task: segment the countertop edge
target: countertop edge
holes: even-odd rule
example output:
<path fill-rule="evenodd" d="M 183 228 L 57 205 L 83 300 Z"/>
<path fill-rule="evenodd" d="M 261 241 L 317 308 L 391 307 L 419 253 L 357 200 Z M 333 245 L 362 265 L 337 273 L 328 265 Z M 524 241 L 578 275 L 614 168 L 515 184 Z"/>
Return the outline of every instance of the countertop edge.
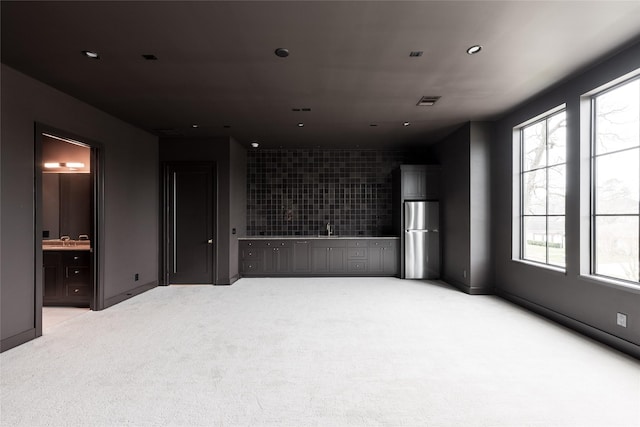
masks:
<path fill-rule="evenodd" d="M 338 240 L 385 240 L 383 239 L 392 240 L 399 240 L 399 236 L 383 236 L 379 237 L 373 236 L 308 236 L 246 236 L 244 237 L 238 237 L 238 240 L 331 240 L 329 239 Z"/>

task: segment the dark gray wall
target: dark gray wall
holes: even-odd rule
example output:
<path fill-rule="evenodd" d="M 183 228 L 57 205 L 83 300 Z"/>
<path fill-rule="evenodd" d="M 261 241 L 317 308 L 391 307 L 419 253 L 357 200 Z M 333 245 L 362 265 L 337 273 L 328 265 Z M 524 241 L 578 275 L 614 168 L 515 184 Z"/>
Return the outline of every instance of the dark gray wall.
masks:
<path fill-rule="evenodd" d="M 491 262 L 490 159 L 490 145 L 492 130 L 491 123 L 469 122 L 435 146 L 439 162 L 442 166 L 441 226 L 442 230 L 442 276 L 444 280 L 461 288 L 470 293 L 484 293 L 491 292 L 493 287 Z"/>
<path fill-rule="evenodd" d="M 239 277 L 239 250 L 238 237 L 246 235 L 247 200 L 246 195 L 247 169 L 247 150 L 235 140 L 231 139 L 230 144 L 230 200 L 229 205 L 230 209 L 229 238 L 229 275 L 231 283 Z M 235 228 L 235 235 L 233 231 Z"/>
<path fill-rule="evenodd" d="M 556 317 L 612 343 L 640 355 L 640 287 L 629 287 L 615 286 L 581 276 L 580 255 L 581 247 L 588 246 L 588 236 L 580 237 L 580 223 L 583 218 L 580 211 L 580 202 L 589 203 L 580 198 L 580 168 L 588 169 L 588 163 L 583 163 L 580 152 L 581 120 L 589 119 L 581 113 L 580 96 L 606 83 L 640 67 L 640 44 L 636 44 L 534 99 L 507 115 L 497 123 L 495 138 L 492 148 L 492 170 L 494 224 L 493 229 L 495 281 L 499 292 L 506 296 Z M 568 169 L 566 220 L 567 263 L 566 274 L 512 260 L 512 227 L 513 127 L 563 103 L 567 103 Z M 622 328 L 616 325 L 616 311 L 628 314 L 628 328 Z"/>
<path fill-rule="evenodd" d="M 470 124 L 468 123 L 435 146 L 436 154 L 442 169 L 441 174 L 441 225 L 442 277 L 445 282 L 466 287 L 470 287 L 470 205 L 469 194 L 470 172 L 469 163 L 470 153 L 469 148 Z"/>
<path fill-rule="evenodd" d="M 216 269 L 214 283 L 218 285 L 224 285 L 232 283 L 235 279 L 231 273 L 230 266 L 233 262 L 237 263 L 237 249 L 232 255 L 231 250 L 231 241 L 238 238 L 231 235 L 232 227 L 243 228 L 245 219 L 232 218 L 231 198 L 232 178 L 231 169 L 232 163 L 242 169 L 242 156 L 237 152 L 242 148 L 236 146 L 237 143 L 226 137 L 217 139 L 213 138 L 200 139 L 196 138 L 174 138 L 160 139 L 160 159 L 164 162 L 214 162 L 216 166 L 216 210 L 215 245 Z M 233 176 L 234 188 L 238 186 L 236 172 L 235 170 Z M 238 202 L 234 198 L 234 208 Z"/>
<path fill-rule="evenodd" d="M 104 212 L 105 218 L 102 252 L 104 259 L 104 273 L 103 292 L 106 306 L 126 298 L 126 293 L 143 284 L 157 282 L 158 240 L 158 157 L 157 138 L 14 70 L 2 64 L 1 75 L 1 232 L 0 248 L 2 270 L 0 274 L 1 335 L 3 349 L 35 337 L 35 274 L 34 195 L 34 123 L 38 122 L 104 144 L 105 170 Z M 134 273 L 140 273 L 140 282 L 134 282 Z"/>

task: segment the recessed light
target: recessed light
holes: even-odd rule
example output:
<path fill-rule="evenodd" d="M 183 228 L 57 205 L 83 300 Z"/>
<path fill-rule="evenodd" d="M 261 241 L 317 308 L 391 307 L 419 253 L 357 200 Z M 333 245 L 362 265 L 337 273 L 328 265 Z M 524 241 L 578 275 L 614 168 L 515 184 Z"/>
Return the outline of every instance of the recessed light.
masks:
<path fill-rule="evenodd" d="M 56 162 L 46 162 L 45 164 L 44 162 L 44 167 L 47 168 L 57 168 L 61 167 L 61 164 Z"/>
<path fill-rule="evenodd" d="M 284 48 L 277 48 L 274 53 L 276 54 L 276 56 L 284 58 L 285 57 L 289 56 L 289 52 L 288 49 Z"/>
<path fill-rule="evenodd" d="M 304 127 L 304 123 L 301 122 L 296 125 L 299 127 Z"/>
<path fill-rule="evenodd" d="M 482 50 L 482 46 L 478 45 L 474 45 L 474 46 L 469 47 L 466 52 L 470 55 L 473 55 L 481 51 Z"/>
<path fill-rule="evenodd" d="M 98 53 L 93 51 L 92 51 L 85 50 L 81 52 L 87 57 L 93 59 L 98 59 L 100 58 Z"/>
<path fill-rule="evenodd" d="M 192 124 L 191 127 L 193 128 L 197 128 L 200 126 L 197 124 Z"/>
<path fill-rule="evenodd" d="M 253 141 L 252 143 L 251 141 L 251 145 L 253 148 L 257 148 L 259 147 L 259 143 L 257 141 Z"/>
<path fill-rule="evenodd" d="M 406 127 L 410 126 L 411 123 L 407 121 L 405 121 L 404 123 L 403 121 L 403 126 Z"/>

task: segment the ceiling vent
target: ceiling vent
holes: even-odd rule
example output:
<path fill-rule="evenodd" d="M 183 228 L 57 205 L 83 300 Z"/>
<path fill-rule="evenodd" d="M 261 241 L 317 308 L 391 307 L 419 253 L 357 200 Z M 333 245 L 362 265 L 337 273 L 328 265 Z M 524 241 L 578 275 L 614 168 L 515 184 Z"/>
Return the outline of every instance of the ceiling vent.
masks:
<path fill-rule="evenodd" d="M 419 101 L 416 106 L 432 106 L 442 97 L 438 96 L 423 96 Z"/>

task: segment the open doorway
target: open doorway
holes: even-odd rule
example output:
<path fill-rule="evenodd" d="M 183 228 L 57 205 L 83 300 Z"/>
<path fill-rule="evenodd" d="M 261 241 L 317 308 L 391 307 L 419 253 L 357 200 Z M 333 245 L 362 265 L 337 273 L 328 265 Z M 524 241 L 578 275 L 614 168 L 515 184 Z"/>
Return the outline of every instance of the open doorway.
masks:
<path fill-rule="evenodd" d="M 91 310 L 101 309 L 100 286 L 97 271 L 98 264 L 97 259 L 98 247 L 100 184 L 98 159 L 100 148 L 58 131 L 39 126 L 36 131 L 36 208 L 35 217 L 36 243 L 35 324 L 37 337 L 62 322 Z"/>

